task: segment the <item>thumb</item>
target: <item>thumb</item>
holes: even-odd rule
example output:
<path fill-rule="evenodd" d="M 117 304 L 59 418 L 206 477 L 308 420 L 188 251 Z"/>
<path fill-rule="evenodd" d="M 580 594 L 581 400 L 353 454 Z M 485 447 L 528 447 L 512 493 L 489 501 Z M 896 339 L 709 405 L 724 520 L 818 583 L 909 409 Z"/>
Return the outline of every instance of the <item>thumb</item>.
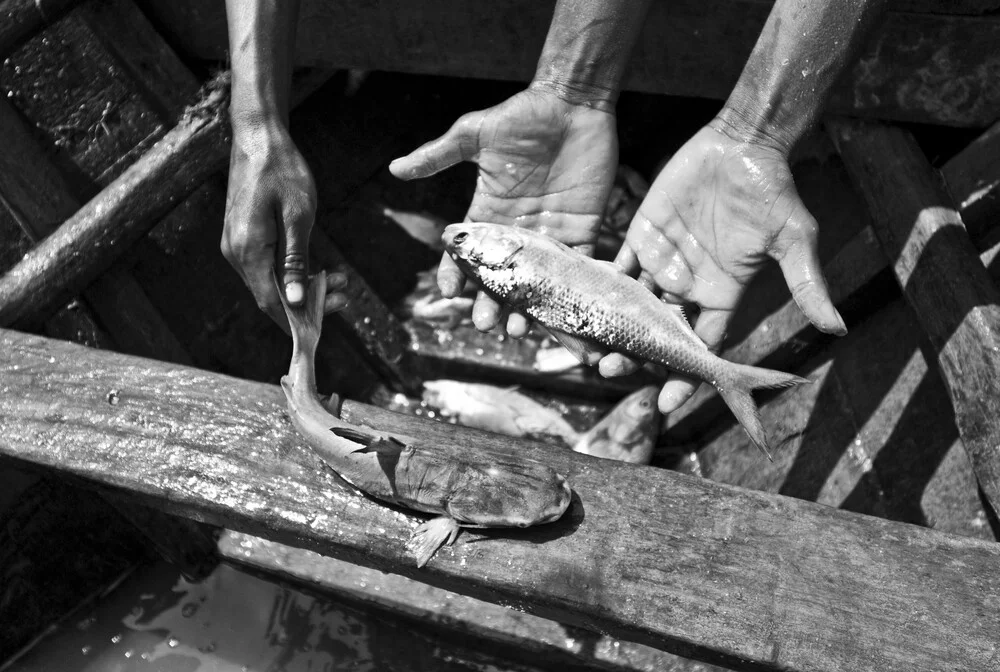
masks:
<path fill-rule="evenodd" d="M 790 218 L 781 234 L 788 239 L 774 256 L 778 261 L 792 296 L 802 312 L 816 328 L 823 332 L 842 336 L 847 333 L 846 325 L 833 303 L 822 270 L 818 254 L 818 225 L 802 204 L 794 216 Z"/>
<path fill-rule="evenodd" d="M 309 239 L 314 219 L 314 211 L 310 208 L 286 208 L 283 213 L 284 229 L 284 244 L 281 253 L 281 277 L 286 299 L 290 305 L 298 305 L 304 300 L 306 283 L 308 274 L 308 253 Z"/>
<path fill-rule="evenodd" d="M 393 175 L 400 179 L 407 180 L 423 178 L 436 174 L 462 161 L 469 161 L 479 153 L 479 131 L 483 118 L 483 112 L 472 112 L 460 117 L 444 135 L 423 145 L 409 154 L 391 162 L 389 168 Z"/>

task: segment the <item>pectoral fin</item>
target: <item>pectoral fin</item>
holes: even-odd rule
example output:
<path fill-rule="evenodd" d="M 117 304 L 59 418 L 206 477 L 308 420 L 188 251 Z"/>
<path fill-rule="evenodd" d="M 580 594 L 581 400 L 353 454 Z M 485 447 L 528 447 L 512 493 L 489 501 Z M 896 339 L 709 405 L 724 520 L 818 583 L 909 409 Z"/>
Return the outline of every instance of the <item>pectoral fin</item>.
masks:
<path fill-rule="evenodd" d="M 402 452 L 408 445 L 394 437 L 371 434 L 358 429 L 345 427 L 334 427 L 329 430 L 340 437 L 362 445 L 352 453 L 375 453 L 379 466 L 386 477 L 393 493 L 396 494 L 396 477 L 395 472 Z"/>
<path fill-rule="evenodd" d="M 446 543 L 452 545 L 460 532 L 459 524 L 451 517 L 439 517 L 421 524 L 407 543 L 407 547 L 416 557 L 418 568 L 424 566 L 440 547 Z"/>
<path fill-rule="evenodd" d="M 552 336 L 578 359 L 582 363 L 588 366 L 595 366 L 600 360 L 608 351 L 604 346 L 591 339 L 575 335 L 559 330 L 550 328 L 548 330 Z"/>

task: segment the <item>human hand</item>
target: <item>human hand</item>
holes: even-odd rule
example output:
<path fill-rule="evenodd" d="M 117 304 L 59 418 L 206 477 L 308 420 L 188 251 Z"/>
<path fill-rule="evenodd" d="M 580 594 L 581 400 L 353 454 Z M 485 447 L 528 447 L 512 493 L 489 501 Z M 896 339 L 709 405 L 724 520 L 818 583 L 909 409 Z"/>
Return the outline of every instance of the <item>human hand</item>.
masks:
<path fill-rule="evenodd" d="M 796 192 L 784 146 L 759 137 L 749 139 L 718 118 L 693 136 L 670 160 L 657 177 L 632 222 L 616 262 L 666 302 L 696 304 L 700 309 L 692 328 L 714 353 L 719 351 L 734 311 L 752 277 L 772 258 L 778 262 L 797 305 L 819 330 L 840 335 L 846 334 L 845 324 L 831 301 L 817 254 L 818 226 Z M 672 372 L 661 391 L 658 404 L 663 414 L 675 410 L 693 394 L 700 382 Z M 602 358 L 598 368 L 606 376 L 622 375 L 636 370 L 639 364 L 615 352 Z"/>
<path fill-rule="evenodd" d="M 239 274 L 254 296 L 258 304 L 286 333 L 291 333 L 272 275 L 272 268 L 278 272 L 289 305 L 299 305 L 303 302 L 308 269 L 308 243 L 316 212 L 316 190 L 310 170 L 285 128 L 275 125 L 268 129 L 257 128 L 243 132 L 235 130 L 231 156 L 224 230 L 221 245 L 222 253 Z M 345 287 L 347 280 L 343 274 L 328 274 L 325 313 L 333 312 L 346 306 L 346 296 L 336 291 Z"/>
<path fill-rule="evenodd" d="M 396 177 L 406 180 L 427 177 L 463 161 L 474 161 L 479 168 L 476 190 L 465 221 L 493 222 L 538 230 L 592 257 L 605 206 L 615 175 L 618 151 L 614 113 L 584 104 L 568 102 L 543 83 L 536 83 L 497 106 L 463 115 L 445 135 L 390 163 L 390 170 Z M 484 332 L 500 324 L 503 309 L 494 299 L 480 291 L 473 308 L 473 323 Z M 450 257 L 443 255 L 437 278 L 443 295 L 448 298 L 460 295 L 466 279 Z M 508 316 L 506 330 L 517 338 L 527 333 L 529 324 L 524 316 L 514 313 Z"/>

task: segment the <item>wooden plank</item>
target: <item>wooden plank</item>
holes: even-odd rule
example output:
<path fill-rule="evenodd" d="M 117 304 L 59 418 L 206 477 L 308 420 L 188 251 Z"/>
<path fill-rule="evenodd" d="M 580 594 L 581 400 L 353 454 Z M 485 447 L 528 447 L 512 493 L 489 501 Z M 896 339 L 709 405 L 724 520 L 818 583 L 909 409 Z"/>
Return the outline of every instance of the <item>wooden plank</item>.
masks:
<path fill-rule="evenodd" d="M 527 3 L 516 0 L 486 3 L 449 0 L 416 3 L 405 0 L 363 3 L 306 0 L 302 5 L 297 47 L 297 63 L 302 64 L 524 81 L 531 78 L 552 15 L 553 1 Z M 1000 62 L 994 46 L 1000 39 L 1000 17 L 993 14 L 973 16 L 923 14 L 892 10 L 859 59 L 835 91 L 830 102 L 830 111 L 897 120 L 975 127 L 986 126 L 1000 117 L 1000 83 L 994 74 Z M 770 11 L 770 3 L 739 0 L 677 0 L 654 3 L 633 55 L 624 88 L 629 90 L 725 100 L 736 82 Z M 227 46 L 223 3 L 145 3 L 144 8 L 190 57 L 223 60 Z M 700 72 L 712 72 L 712 77 L 691 76 Z M 948 11 L 946 3 L 937 3 L 938 10 Z"/>
<path fill-rule="evenodd" d="M 0 4 L 0 59 L 4 59 L 24 42 L 40 31 L 47 25 L 59 19 L 63 13 L 79 2 L 79 0 L 47 0 L 43 3 L 39 0 L 3 0 Z"/>
<path fill-rule="evenodd" d="M 983 253 L 993 242 L 998 229 L 994 225 L 1000 210 L 1000 157 L 1000 124 L 997 124 L 944 164 L 942 173 L 977 249 Z M 892 297 L 894 281 L 873 229 L 867 225 L 823 266 L 832 298 L 849 324 L 853 324 L 856 314 L 860 317 L 878 308 L 879 296 L 885 301 Z M 724 348 L 722 356 L 732 361 L 764 365 L 781 369 L 795 369 L 831 339 L 813 329 L 791 298 L 785 304 L 762 320 L 745 336 Z M 665 423 L 673 442 L 693 441 L 725 416 L 726 410 L 714 389 L 703 385 L 687 403 L 668 417 Z"/>
<path fill-rule="evenodd" d="M 683 655 L 744 670 L 981 670 L 995 668 L 1000 658 L 995 632 L 1000 632 L 1000 546 L 672 473 L 556 451 L 542 445 L 426 421 L 346 401 L 342 409 L 346 420 L 428 440 L 451 441 L 523 460 L 541 460 L 567 475 L 577 496 L 564 521 L 541 528 L 478 535 L 469 532 L 419 572 L 404 547 L 417 518 L 362 497 L 328 473 L 294 433 L 283 412 L 284 401 L 278 388 L 162 363 L 100 352 L 6 330 L 0 337 L 0 450 L 5 456 L 57 469 L 140 495 L 168 510 L 374 568 L 387 570 L 458 592 Z"/>
<path fill-rule="evenodd" d="M 958 429 L 982 489 L 996 511 L 1000 511 L 1000 393 L 1000 296 L 966 231 L 960 213 L 911 134 L 902 129 L 869 123 L 837 120 L 828 125 L 839 150 L 874 215 L 874 231 L 901 288 L 937 354 L 937 360 L 955 412 Z"/>
<path fill-rule="evenodd" d="M 521 661 L 539 664 L 548 669 L 599 670 L 621 672 L 723 672 L 722 668 L 694 662 L 645 646 L 619 640 L 441 589 L 393 574 L 389 574 L 246 534 L 226 530 L 219 539 L 219 554 L 226 561 L 246 570 L 287 581 L 323 595 L 330 595 L 368 610 L 381 611 L 396 617 L 403 616 L 485 642 L 512 652 Z"/>

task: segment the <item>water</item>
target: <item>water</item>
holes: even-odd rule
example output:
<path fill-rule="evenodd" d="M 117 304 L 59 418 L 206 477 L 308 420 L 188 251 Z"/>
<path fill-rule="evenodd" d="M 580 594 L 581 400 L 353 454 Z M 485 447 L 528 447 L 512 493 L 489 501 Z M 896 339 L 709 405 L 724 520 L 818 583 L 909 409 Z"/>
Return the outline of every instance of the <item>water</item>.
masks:
<path fill-rule="evenodd" d="M 511 669 L 496 658 L 441 639 L 434 633 L 396 619 L 343 606 L 334 599 L 317 597 L 252 576 L 224 564 L 198 585 L 189 582 L 165 562 L 138 569 L 94 605 L 71 616 L 4 668 L 2 672 L 313 672 L 388 670 L 403 672 L 426 670 L 452 671 L 489 669 L 501 672 Z"/>

